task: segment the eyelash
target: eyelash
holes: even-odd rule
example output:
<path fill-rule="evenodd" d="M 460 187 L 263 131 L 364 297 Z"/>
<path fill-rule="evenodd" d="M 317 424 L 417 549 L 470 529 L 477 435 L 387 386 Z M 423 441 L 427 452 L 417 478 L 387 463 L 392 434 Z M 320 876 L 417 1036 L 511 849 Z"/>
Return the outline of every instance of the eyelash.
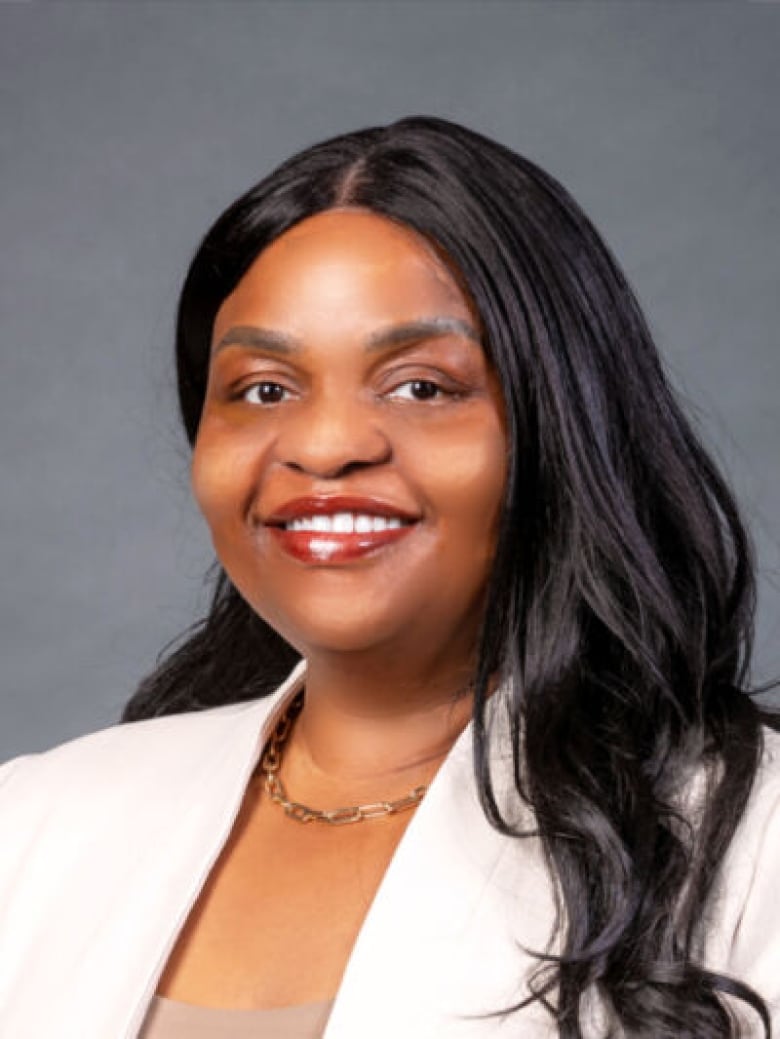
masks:
<path fill-rule="evenodd" d="M 455 399 L 463 396 L 463 393 L 449 389 L 432 379 L 407 379 L 400 383 L 391 391 L 385 392 L 384 397 L 398 397 L 398 392 L 401 387 L 412 386 L 431 388 L 435 389 L 435 395 L 420 399 L 412 396 L 401 397 L 399 398 L 415 403 L 422 403 L 443 398 Z M 260 399 L 250 399 L 250 394 L 260 392 L 265 387 L 273 387 L 284 392 L 289 392 L 284 385 L 273 380 L 261 380 L 241 389 L 237 395 L 238 399 L 254 406 L 272 406 L 279 403 L 283 403 L 283 400 L 264 401 Z"/>
<path fill-rule="evenodd" d="M 397 395 L 399 388 L 406 386 L 416 386 L 432 387 L 436 392 L 435 397 L 423 397 L 422 400 L 414 397 L 406 398 L 401 399 L 410 399 L 417 403 L 423 403 L 428 400 L 435 399 L 439 399 L 443 396 L 452 398 L 458 395 L 453 391 L 447 389 L 433 380 L 429 379 L 409 379 L 397 385 L 391 395 Z"/>
<path fill-rule="evenodd" d="M 238 399 L 254 405 L 266 406 L 282 402 L 280 401 L 273 401 L 251 400 L 249 398 L 250 392 L 259 391 L 264 387 L 274 387 L 282 390 L 286 392 L 286 388 L 279 383 L 272 380 L 262 380 L 262 381 L 254 383 L 241 389 L 237 395 Z"/>

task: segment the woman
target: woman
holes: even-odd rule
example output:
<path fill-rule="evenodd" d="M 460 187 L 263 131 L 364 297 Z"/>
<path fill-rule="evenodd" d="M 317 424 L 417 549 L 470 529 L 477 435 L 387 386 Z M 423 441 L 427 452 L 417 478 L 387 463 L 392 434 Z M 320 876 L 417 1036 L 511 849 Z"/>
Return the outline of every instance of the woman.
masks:
<path fill-rule="evenodd" d="M 325 1035 L 327 1039 L 374 1037 L 719 1037 L 768 1035 L 780 1025 L 778 910 L 771 888 L 780 859 L 780 765 L 775 723 L 745 694 L 754 594 L 749 545 L 732 498 L 677 407 L 631 291 L 596 232 L 565 191 L 543 171 L 494 142 L 444 120 L 418 117 L 329 140 L 291 159 L 227 210 L 204 239 L 182 288 L 177 335 L 180 403 L 193 454 L 193 487 L 222 567 L 210 616 L 144 683 L 125 711 L 126 724 L 7 766 L 2 774 L 4 949 L 0 963 L 0 1021 L 13 1036 Z"/>

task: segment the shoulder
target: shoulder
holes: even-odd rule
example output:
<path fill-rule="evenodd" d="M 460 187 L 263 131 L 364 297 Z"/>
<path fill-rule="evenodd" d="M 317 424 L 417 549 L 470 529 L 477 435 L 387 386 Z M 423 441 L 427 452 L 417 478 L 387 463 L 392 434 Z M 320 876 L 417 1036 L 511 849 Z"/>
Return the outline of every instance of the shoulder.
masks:
<path fill-rule="evenodd" d="M 744 883 L 772 857 L 775 868 L 780 868 L 780 733 L 764 727 L 762 731 L 762 752 L 747 804 L 735 831 L 724 865 L 732 883 L 738 874 Z"/>
<path fill-rule="evenodd" d="M 44 1035 L 34 1023 L 61 1019 L 72 1024 L 56 1034 L 117 1035 L 100 1015 L 110 1011 L 113 1022 L 127 999 L 137 999 L 139 985 L 191 903 L 234 822 L 268 728 L 297 681 L 295 673 L 269 697 L 236 705 L 115 726 L 63 744 L 46 753 L 13 759 L 0 772 L 0 1017 L 15 1035 Z M 124 970 L 104 972 L 107 988 L 95 1003 L 94 983 L 104 964 L 115 964 L 120 958 Z M 85 1004 L 95 1011 L 83 1027 Z M 40 1006 L 40 993 L 45 992 L 46 1006 Z"/>
<path fill-rule="evenodd" d="M 184 797 L 199 782 L 229 782 L 232 777 L 253 766 L 268 719 L 303 676 L 300 665 L 274 693 L 259 700 L 117 725 L 74 739 L 43 753 L 19 757 L 0 766 L 0 843 L 77 823 L 80 827 L 104 818 L 120 818 L 123 811 L 131 812 Z"/>
<path fill-rule="evenodd" d="M 776 781 L 780 782 L 780 732 L 764 726 L 762 730 L 764 747 L 764 752 L 762 758 L 762 768 L 768 775 L 774 775 Z"/>
<path fill-rule="evenodd" d="M 763 733 L 763 751 L 749 799 L 724 860 L 713 894 L 709 917 L 707 965 L 747 983 L 766 1000 L 774 1028 L 780 1028 L 780 975 L 776 969 L 780 953 L 780 901 L 776 894 L 777 877 L 780 872 L 780 733 L 764 728 Z"/>
<path fill-rule="evenodd" d="M 754 824 L 760 820 L 764 823 L 773 817 L 776 823 L 780 825 L 780 732 L 764 727 L 762 731 L 763 739 L 763 750 L 754 782 L 744 821 L 748 825 Z"/>
<path fill-rule="evenodd" d="M 142 771 L 148 773 L 167 768 L 178 760 L 187 758 L 206 745 L 212 744 L 221 731 L 230 727 L 229 723 L 250 710 L 252 705 L 240 704 L 116 725 L 71 740 L 42 753 L 15 758 L 0 767 L 0 803 L 10 796 L 16 797 L 23 790 L 32 793 L 38 788 L 45 789 L 48 796 L 59 796 L 66 791 L 81 792 L 97 783 L 110 786 Z"/>

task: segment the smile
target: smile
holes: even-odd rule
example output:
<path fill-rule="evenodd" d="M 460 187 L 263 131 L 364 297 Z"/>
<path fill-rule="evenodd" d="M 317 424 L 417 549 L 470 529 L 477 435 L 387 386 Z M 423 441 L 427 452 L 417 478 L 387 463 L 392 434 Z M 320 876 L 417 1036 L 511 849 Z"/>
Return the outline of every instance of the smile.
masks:
<path fill-rule="evenodd" d="M 331 516 L 299 517 L 280 526 L 273 526 L 268 528 L 277 545 L 287 554 L 301 562 L 311 564 L 332 564 L 347 563 L 378 552 L 405 537 L 416 525 L 396 517 L 380 517 L 363 514 L 355 515 L 340 513 Z"/>
<path fill-rule="evenodd" d="M 358 513 L 341 512 L 330 515 L 318 515 L 295 517 L 284 524 L 284 529 L 292 531 L 311 531 L 320 533 L 339 534 L 345 534 L 378 532 L 402 527 L 404 524 L 400 517 L 390 517 Z"/>
<path fill-rule="evenodd" d="M 305 564 L 315 565 L 348 563 L 379 552 L 405 537 L 418 523 L 421 517 L 402 505 L 375 496 L 342 495 L 312 495 L 291 500 L 264 515 L 263 522 L 275 544 L 286 554 Z"/>

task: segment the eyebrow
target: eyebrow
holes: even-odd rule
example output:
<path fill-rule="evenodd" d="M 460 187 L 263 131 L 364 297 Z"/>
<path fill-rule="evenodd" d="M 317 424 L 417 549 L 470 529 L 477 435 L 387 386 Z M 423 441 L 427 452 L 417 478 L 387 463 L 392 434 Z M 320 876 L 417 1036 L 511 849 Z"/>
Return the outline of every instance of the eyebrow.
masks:
<path fill-rule="evenodd" d="M 442 337 L 454 334 L 468 338 L 481 346 L 481 339 L 475 328 L 466 320 L 454 317 L 437 316 L 409 321 L 374 332 L 366 340 L 367 350 L 380 350 L 410 344 L 423 339 Z M 213 347 L 214 355 L 229 346 L 242 346 L 287 355 L 300 351 L 303 345 L 300 339 L 289 334 L 256 326 L 235 326 L 227 331 Z"/>

